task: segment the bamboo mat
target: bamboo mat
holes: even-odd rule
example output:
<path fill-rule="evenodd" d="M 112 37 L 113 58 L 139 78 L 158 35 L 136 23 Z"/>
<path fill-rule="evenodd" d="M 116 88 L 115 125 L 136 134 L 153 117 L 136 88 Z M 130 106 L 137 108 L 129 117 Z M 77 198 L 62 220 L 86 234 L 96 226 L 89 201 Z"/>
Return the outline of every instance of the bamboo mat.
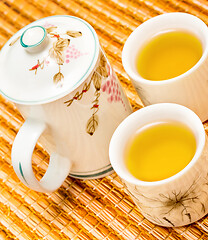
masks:
<path fill-rule="evenodd" d="M 166 228 L 154 225 L 144 218 L 125 191 L 118 177 L 115 173 L 105 178 L 85 181 L 68 177 L 60 189 L 50 195 L 35 192 L 25 187 L 17 178 L 11 166 L 11 147 L 16 134 L 23 122 L 23 118 L 13 104 L 0 97 L 0 239 L 60 239 L 87 240 L 91 239 L 128 240 L 177 239 L 187 240 L 208 239 L 208 216 L 191 225 L 178 228 Z M 102 45 L 129 99 L 134 110 L 140 109 L 142 105 L 131 84 L 121 64 L 121 52 L 125 41 L 132 31 L 143 22 L 150 18 L 163 13 L 178 11 L 190 13 L 200 18 L 208 25 L 208 0 L 202 0 L 98 0 L 0 0 L 0 49 L 9 38 L 22 27 L 37 19 L 52 15 L 74 15 L 88 21 L 95 29 Z M 48 154 L 37 144 L 34 155 L 34 170 L 38 178 L 42 177 L 48 164 Z M 204 123 L 206 129 L 208 124 Z"/>

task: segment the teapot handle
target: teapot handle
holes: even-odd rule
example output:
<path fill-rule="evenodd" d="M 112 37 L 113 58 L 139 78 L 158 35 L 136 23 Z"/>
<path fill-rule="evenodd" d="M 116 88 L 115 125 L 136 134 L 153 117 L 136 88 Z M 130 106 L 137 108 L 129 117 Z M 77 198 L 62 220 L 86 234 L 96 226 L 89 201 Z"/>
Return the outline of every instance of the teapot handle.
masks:
<path fill-rule="evenodd" d="M 45 174 L 40 181 L 37 180 L 34 174 L 32 167 L 32 155 L 36 144 L 38 139 L 45 129 L 46 125 L 45 123 L 34 119 L 28 118 L 24 123 L 17 134 L 12 147 L 12 151 L 11 155 L 13 167 L 18 177 L 23 184 L 36 191 L 43 192 L 52 192 L 61 186 L 65 179 L 69 173 L 71 167 L 71 163 L 69 159 L 61 156 L 56 153 L 51 153 L 50 160 L 48 168 Z"/>

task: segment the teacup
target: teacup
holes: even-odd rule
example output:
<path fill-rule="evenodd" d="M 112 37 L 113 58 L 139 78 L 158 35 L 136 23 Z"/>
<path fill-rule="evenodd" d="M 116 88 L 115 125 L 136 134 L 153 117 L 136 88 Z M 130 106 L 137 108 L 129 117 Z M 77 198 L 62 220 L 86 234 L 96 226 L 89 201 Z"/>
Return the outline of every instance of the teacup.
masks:
<path fill-rule="evenodd" d="M 88 23 L 81 19 L 71 16 L 54 16 L 39 20 L 28 25 L 15 34 L 6 44 L 0 52 L 0 86 L 2 95 L 16 104 L 26 120 L 15 138 L 12 149 L 12 163 L 15 171 L 20 180 L 28 187 L 37 191 L 48 192 L 56 190 L 63 182 L 68 175 L 78 178 L 86 179 L 104 177 L 113 171 L 108 155 L 108 149 L 111 136 L 120 122 L 132 112 L 128 99 L 124 94 L 117 78 L 100 46 L 96 32 Z M 32 170 L 32 156 L 35 145 L 41 135 L 40 142 L 50 155 L 50 160 L 48 168 L 42 179 L 38 182 Z"/>
<path fill-rule="evenodd" d="M 110 143 L 109 154 L 111 163 L 115 171 L 119 175 L 130 194 L 144 216 L 152 222 L 159 225 L 170 227 L 175 227 L 189 224 L 203 217 L 208 211 L 208 144 L 206 135 L 202 124 L 198 116 L 192 111 L 184 106 L 172 103 L 161 103 L 148 106 L 135 112 L 126 118 L 119 126 L 114 133 Z M 139 129 L 149 124 L 162 121 L 178 122 L 188 127 L 194 135 L 196 140 L 196 148 L 195 155 L 186 167 L 174 175 L 159 181 L 142 181 L 132 175 L 128 169 L 125 160 L 125 150 L 130 138 Z"/>
<path fill-rule="evenodd" d="M 177 103 L 186 106 L 195 112 L 203 122 L 208 119 L 208 104 L 207 106 L 208 86 L 208 29 L 205 23 L 195 16 L 185 13 L 178 13 L 168 13 L 157 16 L 146 21 L 133 31 L 125 43 L 122 54 L 122 60 L 124 68 L 132 81 L 141 99 L 145 106 L 152 104 L 166 102 Z M 203 52 L 201 57 L 197 63 L 190 69 L 184 73 L 176 77 L 161 81 L 153 81 L 143 78 L 138 72 L 136 66 L 136 59 L 143 46 L 154 36 L 160 33 L 166 32 L 171 30 L 175 30 L 187 32 L 192 34 L 198 38 L 202 45 Z"/>

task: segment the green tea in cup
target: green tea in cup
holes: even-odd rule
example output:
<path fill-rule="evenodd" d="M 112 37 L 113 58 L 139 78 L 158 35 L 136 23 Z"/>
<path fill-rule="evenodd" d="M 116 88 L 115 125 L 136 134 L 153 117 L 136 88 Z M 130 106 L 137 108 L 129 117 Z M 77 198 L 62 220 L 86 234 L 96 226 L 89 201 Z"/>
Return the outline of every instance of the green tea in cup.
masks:
<path fill-rule="evenodd" d="M 206 24 L 198 18 L 192 15 L 185 13 L 178 13 L 174 12 L 160 15 L 152 18 L 139 25 L 130 35 L 126 41 L 122 53 L 122 63 L 145 107 L 146 106 L 158 103 L 176 103 L 188 107 L 198 115 L 202 121 L 208 120 L 208 104 L 204 104 L 207 102 L 208 90 L 208 29 Z"/>
<path fill-rule="evenodd" d="M 159 181 L 170 177 L 181 171 L 181 170 L 187 166 L 192 159 L 195 153 L 196 149 L 196 141 L 194 135 L 190 129 L 185 125 L 181 123 L 175 122 L 155 122 L 157 123 L 148 124 L 141 128 L 136 131 L 134 135 L 130 139 L 126 147 L 125 152 L 125 160 L 126 166 L 130 173 L 139 180 L 151 182 L 154 181 Z"/>
<path fill-rule="evenodd" d="M 153 37 L 143 45 L 143 47 L 139 50 L 136 61 L 136 65 L 138 73 L 145 79 L 154 81 L 165 80 L 173 78 L 178 76 L 184 73 L 190 69 L 198 62 L 202 55 L 202 45 L 199 39 L 194 35 L 186 31 L 171 30 L 169 31 L 160 33 Z"/>

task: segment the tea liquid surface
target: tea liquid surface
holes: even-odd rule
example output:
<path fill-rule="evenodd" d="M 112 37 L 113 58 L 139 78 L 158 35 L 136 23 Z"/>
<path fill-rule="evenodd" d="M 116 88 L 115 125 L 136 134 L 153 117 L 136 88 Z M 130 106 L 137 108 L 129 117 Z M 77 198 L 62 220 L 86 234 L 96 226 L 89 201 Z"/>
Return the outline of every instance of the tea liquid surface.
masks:
<path fill-rule="evenodd" d="M 174 175 L 180 171 L 187 166 L 192 159 L 195 153 L 196 149 L 196 141 L 194 135 L 188 127 L 180 123 L 174 122 L 160 122 L 158 123 L 150 124 L 138 130 L 135 134 L 129 141 L 126 148 L 125 153 L 125 161 L 127 168 L 133 176 L 140 180 L 149 182 L 162 180 L 170 177 Z"/>
<path fill-rule="evenodd" d="M 155 81 L 171 79 L 184 73 L 190 69 L 198 62 L 202 55 L 202 45 L 199 39 L 194 35 L 188 32 L 178 31 L 169 31 L 155 36 L 140 49 L 136 61 L 136 65 L 138 73 L 145 79 Z"/>

